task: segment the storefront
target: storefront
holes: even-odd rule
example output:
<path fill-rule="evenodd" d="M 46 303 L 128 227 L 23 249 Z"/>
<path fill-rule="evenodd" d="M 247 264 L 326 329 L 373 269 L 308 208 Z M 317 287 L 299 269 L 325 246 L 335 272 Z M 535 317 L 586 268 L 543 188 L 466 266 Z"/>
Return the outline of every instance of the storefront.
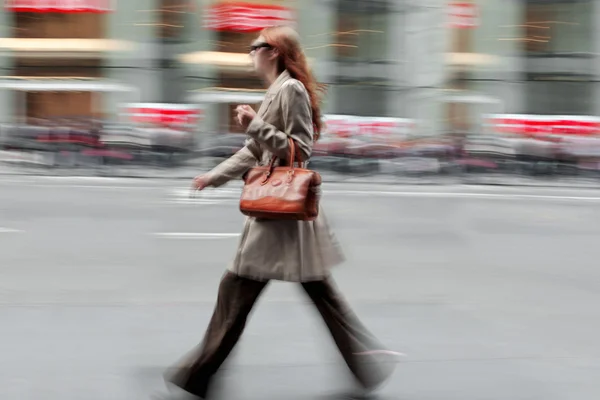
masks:
<path fill-rule="evenodd" d="M 504 110 L 492 112 L 537 115 L 593 115 L 600 105 L 598 101 L 600 90 L 597 80 L 597 55 L 598 46 L 593 39 L 599 23 L 598 2 L 587 0 L 535 0 L 515 1 L 449 0 L 451 42 L 450 48 L 454 58 L 459 57 L 464 61 L 454 63 L 450 69 L 446 87 L 456 93 L 483 95 L 501 102 Z M 447 126 L 450 131 L 481 133 L 481 116 L 490 113 L 475 105 L 450 104 L 446 111 Z"/>
<path fill-rule="evenodd" d="M 190 94 L 189 98 L 210 108 L 211 118 L 207 119 L 205 129 L 210 132 L 223 133 L 240 133 L 241 131 L 234 119 L 236 106 L 243 102 L 258 108 L 262 99 L 264 84 L 252 70 L 249 46 L 261 29 L 268 26 L 285 24 L 295 26 L 296 22 L 296 13 L 292 1 L 274 0 L 250 0 L 242 2 L 222 1 L 209 1 L 201 15 L 206 38 L 213 44 L 208 51 L 189 52 L 180 56 L 180 61 L 188 65 L 191 71 L 195 65 L 205 65 L 213 84 Z"/>
<path fill-rule="evenodd" d="M 86 120 L 103 119 L 103 114 L 95 112 L 101 108 L 99 103 L 104 95 L 111 94 L 115 95 L 124 101 L 139 98 L 139 89 L 133 86 L 107 80 L 65 77 L 34 77 L 5 77 L 0 80 L 0 93 L 4 94 L 9 93 L 14 102 L 14 112 L 12 116 L 13 122 L 30 125 L 44 124 L 45 125 L 54 121 L 71 119 Z"/>
<path fill-rule="evenodd" d="M 4 96 L 17 107 L 12 116 L 26 123 L 35 124 L 41 121 L 75 117 L 86 119 L 103 118 L 103 97 L 106 91 L 121 91 L 103 80 L 103 59 L 109 51 L 118 51 L 122 44 L 106 39 L 106 17 L 115 10 L 111 0 L 67 0 L 61 1 L 39 0 L 35 1 L 11 0 L 5 2 L 4 11 L 11 28 L 9 37 L 0 40 L 0 46 L 11 58 L 12 73 L 3 81 Z"/>
<path fill-rule="evenodd" d="M 491 108 L 502 101 L 495 98 L 488 93 L 480 92 L 478 87 L 473 83 L 478 72 L 487 68 L 494 67 L 498 61 L 494 54 L 480 53 L 475 40 L 480 28 L 486 21 L 488 9 L 483 9 L 479 0 L 452 0 L 447 3 L 447 26 L 449 38 L 446 62 L 446 82 L 442 105 L 444 110 L 445 132 L 452 134 L 480 133 L 482 123 L 481 116 L 492 111 L 499 112 L 499 107 Z"/>
<path fill-rule="evenodd" d="M 204 90 L 191 91 L 188 96 L 188 102 L 200 105 L 205 109 L 211 109 L 219 113 L 213 116 L 211 125 L 211 120 L 206 120 L 202 126 L 202 131 L 213 134 L 234 133 L 242 133 L 242 130 L 236 122 L 234 118 L 235 115 L 234 110 L 237 105 L 242 104 L 248 104 L 257 109 L 264 99 L 264 90 L 225 89 L 221 88 L 208 88 Z"/>

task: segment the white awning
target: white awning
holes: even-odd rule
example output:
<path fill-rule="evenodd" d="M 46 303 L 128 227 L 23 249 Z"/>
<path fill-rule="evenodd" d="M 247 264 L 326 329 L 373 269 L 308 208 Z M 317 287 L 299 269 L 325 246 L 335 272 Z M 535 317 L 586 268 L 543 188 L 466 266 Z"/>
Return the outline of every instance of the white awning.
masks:
<path fill-rule="evenodd" d="M 131 51 L 135 49 L 136 43 L 129 41 L 105 39 L 71 39 L 21 38 L 0 38 L 0 50 L 16 52 L 23 57 L 32 57 L 55 56 L 58 52 L 63 57 L 81 57 L 82 54 L 89 53 L 95 54 L 104 52 L 123 51 Z"/>
<path fill-rule="evenodd" d="M 477 53 L 455 52 L 450 52 L 445 54 L 447 64 L 451 65 L 474 66 L 481 66 L 498 64 L 501 59 L 497 56 L 489 54 Z"/>
<path fill-rule="evenodd" d="M 190 94 L 188 98 L 188 101 L 195 103 L 258 103 L 263 101 L 264 97 L 264 92 L 237 92 L 233 91 L 231 92 L 225 91 L 221 92 L 217 91 L 197 91 Z"/>
<path fill-rule="evenodd" d="M 235 53 L 227 52 L 205 51 L 199 51 L 197 52 L 186 53 L 178 56 L 179 61 L 186 64 L 200 64 L 217 66 L 223 68 L 243 68 L 252 69 L 252 61 L 249 53 Z M 314 58 L 307 58 L 308 65 L 314 65 Z"/>
<path fill-rule="evenodd" d="M 473 94 L 455 94 L 451 95 L 445 95 L 441 98 L 447 102 L 469 104 L 501 104 L 502 102 L 500 99 L 483 95 Z"/>
<path fill-rule="evenodd" d="M 11 80 L 8 79 L 4 80 L 0 80 L 0 89 L 24 91 L 80 91 L 103 92 L 134 92 L 138 91 L 137 87 L 114 82 L 99 80 L 84 80 L 80 81 L 74 80 L 47 80 L 43 79 L 37 80 L 23 80 L 17 79 Z"/>
<path fill-rule="evenodd" d="M 234 67 L 252 67 L 252 62 L 249 53 L 212 52 L 214 51 L 201 51 L 199 52 L 187 53 L 179 56 L 179 60 L 183 63 L 190 64 L 203 64 Z"/>

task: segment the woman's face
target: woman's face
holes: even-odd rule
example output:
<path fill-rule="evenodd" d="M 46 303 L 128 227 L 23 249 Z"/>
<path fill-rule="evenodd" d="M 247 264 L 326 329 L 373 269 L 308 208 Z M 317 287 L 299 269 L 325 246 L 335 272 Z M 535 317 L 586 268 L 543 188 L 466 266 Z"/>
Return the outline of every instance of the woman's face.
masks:
<path fill-rule="evenodd" d="M 259 74 L 262 74 L 266 71 L 268 71 L 275 61 L 276 57 L 274 54 L 273 48 L 266 42 L 264 36 L 259 36 L 251 45 L 250 53 L 255 71 Z"/>

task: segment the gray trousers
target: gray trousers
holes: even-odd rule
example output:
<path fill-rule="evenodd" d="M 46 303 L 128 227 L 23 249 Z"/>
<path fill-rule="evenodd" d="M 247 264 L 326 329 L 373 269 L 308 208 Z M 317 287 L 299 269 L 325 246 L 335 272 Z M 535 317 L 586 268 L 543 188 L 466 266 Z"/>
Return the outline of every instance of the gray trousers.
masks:
<path fill-rule="evenodd" d="M 208 395 L 211 381 L 238 341 L 242 333 L 253 306 L 268 282 L 248 279 L 227 271 L 221 281 L 216 305 L 203 341 L 197 349 L 184 358 L 181 363 L 167 372 L 164 378 L 169 382 L 190 393 L 203 398 Z M 331 279 L 300 283 L 321 315 L 346 363 L 359 384 L 366 388 L 372 388 L 381 383 L 391 372 L 378 367 L 378 363 L 370 351 L 384 349 L 379 343 L 363 326 L 336 289 Z"/>

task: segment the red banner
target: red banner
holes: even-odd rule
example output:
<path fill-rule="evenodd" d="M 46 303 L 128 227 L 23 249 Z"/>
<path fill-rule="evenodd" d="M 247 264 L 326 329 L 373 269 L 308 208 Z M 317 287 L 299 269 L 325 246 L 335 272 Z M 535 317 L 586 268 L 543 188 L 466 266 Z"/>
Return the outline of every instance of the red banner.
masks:
<path fill-rule="evenodd" d="M 588 116 L 556 116 L 534 115 L 492 115 L 488 120 L 493 131 L 498 133 L 513 134 L 532 136 L 565 135 L 587 136 L 600 134 L 600 118 Z"/>
<path fill-rule="evenodd" d="M 368 136 L 374 139 L 381 139 L 381 140 L 402 138 L 413 133 L 416 126 L 414 121 L 410 119 L 399 118 L 369 117 L 364 117 L 345 115 L 327 115 L 324 117 L 325 127 L 325 134 L 348 138 L 363 136 Z"/>
<path fill-rule="evenodd" d="M 455 28 L 465 29 L 476 28 L 478 25 L 478 12 L 477 7 L 475 3 L 465 2 L 452 2 L 448 4 L 449 10 L 449 21 L 450 27 Z"/>
<path fill-rule="evenodd" d="M 12 12 L 24 12 L 47 13 L 103 13 L 113 11 L 113 0 L 5 0 L 5 10 Z"/>
<path fill-rule="evenodd" d="M 208 8 L 205 21 L 205 28 L 210 30 L 223 31 L 229 31 L 250 32 L 259 31 L 266 27 L 277 25 L 294 25 L 295 18 L 293 10 L 287 7 L 276 5 L 268 5 L 249 3 L 231 3 L 218 3 Z"/>
<path fill-rule="evenodd" d="M 125 110 L 125 114 L 129 120 L 133 122 L 160 125 L 196 125 L 202 116 L 202 110 L 195 106 L 180 105 L 172 104 L 150 104 L 131 104 L 126 106 Z"/>

